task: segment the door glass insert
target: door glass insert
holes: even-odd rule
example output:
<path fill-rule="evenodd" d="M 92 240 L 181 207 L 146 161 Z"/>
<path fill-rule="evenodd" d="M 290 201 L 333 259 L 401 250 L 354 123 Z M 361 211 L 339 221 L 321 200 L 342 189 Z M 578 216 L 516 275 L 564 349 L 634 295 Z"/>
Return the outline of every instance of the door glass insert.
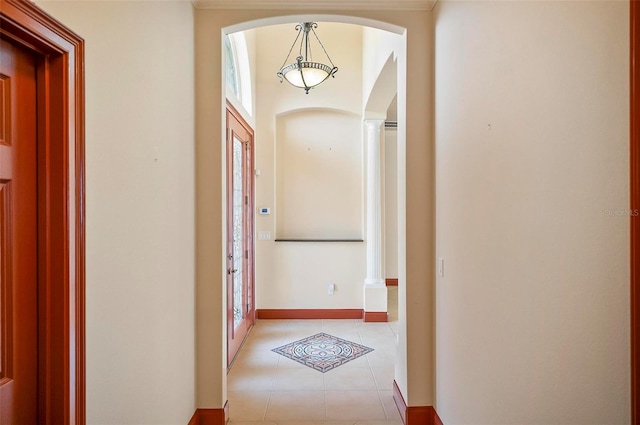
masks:
<path fill-rule="evenodd" d="M 240 324 L 244 316 L 243 307 L 243 285 L 244 271 L 243 267 L 244 259 L 244 209 L 245 203 L 243 171 L 243 142 L 234 136 L 233 141 L 233 248 L 233 313 L 234 329 Z"/>

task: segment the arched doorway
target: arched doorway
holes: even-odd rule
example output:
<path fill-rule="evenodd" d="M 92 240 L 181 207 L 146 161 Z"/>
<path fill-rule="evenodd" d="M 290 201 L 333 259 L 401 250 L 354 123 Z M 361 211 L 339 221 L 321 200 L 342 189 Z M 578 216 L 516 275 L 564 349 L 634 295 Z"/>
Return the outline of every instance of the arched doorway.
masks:
<path fill-rule="evenodd" d="M 425 38 L 428 30 L 422 21 L 412 19 L 417 13 L 407 11 L 390 18 L 385 11 L 364 11 L 347 14 L 302 13 L 284 17 L 276 10 L 245 10 L 222 14 L 214 10 L 196 11 L 196 63 L 198 84 L 202 92 L 211 94 L 197 100 L 197 183 L 198 234 L 202 235 L 198 242 L 197 288 L 197 406 L 222 408 L 226 400 L 222 348 L 226 338 L 221 311 L 225 309 L 223 292 L 217 283 L 224 276 L 223 257 L 220 241 L 225 234 L 222 228 L 225 218 L 219 203 L 222 173 L 210 164 L 222 164 L 225 152 L 218 144 L 210 142 L 224 133 L 222 126 L 223 101 L 222 78 L 215 78 L 221 68 L 220 59 L 221 38 L 223 34 L 271 24 L 298 22 L 304 20 L 353 23 L 393 31 L 407 39 L 408 29 L 418 37 Z M 407 397 L 410 402 L 426 405 L 432 404 L 433 394 L 431 371 L 431 365 L 433 354 L 431 315 L 424 309 L 406 309 L 406 297 L 420 297 L 427 306 L 432 302 L 433 236 L 424 222 L 425 212 L 432 215 L 433 207 L 431 200 L 433 182 L 430 172 L 431 152 L 430 143 L 419 143 L 430 138 L 429 122 L 422 116 L 429 108 L 427 102 L 430 86 L 425 74 L 407 74 L 407 58 L 425 65 L 429 62 L 428 54 L 415 45 L 404 42 L 410 47 L 405 55 L 398 58 L 398 74 L 403 77 L 398 86 L 398 128 L 399 186 L 398 204 L 403 213 L 399 217 L 399 282 L 400 325 L 396 379 L 401 390 L 406 394 L 410 386 L 414 397 Z M 420 381 L 407 377 L 408 364 L 416 354 L 421 357 L 421 363 L 427 373 L 421 373 Z M 411 356 L 407 354 L 407 341 L 413 331 L 425 339 Z M 421 186 L 411 193 L 409 186 L 414 181 L 419 181 Z M 407 332 L 407 320 L 420 324 Z M 409 203 L 421 209 L 409 213 Z M 406 24 L 406 26 L 384 23 L 388 20 Z M 406 87 L 410 84 L 416 89 L 408 94 Z M 210 40 L 219 40 L 216 46 L 211 45 Z M 426 279 L 430 284 L 421 284 Z M 211 120 L 212 116 L 221 118 Z"/>

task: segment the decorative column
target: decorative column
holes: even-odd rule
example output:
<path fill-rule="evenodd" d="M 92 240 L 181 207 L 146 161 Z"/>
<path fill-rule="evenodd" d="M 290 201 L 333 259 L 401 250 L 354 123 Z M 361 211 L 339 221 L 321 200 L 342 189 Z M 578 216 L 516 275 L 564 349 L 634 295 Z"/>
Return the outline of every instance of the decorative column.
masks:
<path fill-rule="evenodd" d="M 382 240 L 382 204 L 381 153 L 382 149 L 384 120 L 366 120 L 367 168 L 367 178 L 366 182 L 367 190 L 366 250 L 367 270 L 364 288 L 365 321 L 387 321 L 387 291 L 383 275 Z"/>

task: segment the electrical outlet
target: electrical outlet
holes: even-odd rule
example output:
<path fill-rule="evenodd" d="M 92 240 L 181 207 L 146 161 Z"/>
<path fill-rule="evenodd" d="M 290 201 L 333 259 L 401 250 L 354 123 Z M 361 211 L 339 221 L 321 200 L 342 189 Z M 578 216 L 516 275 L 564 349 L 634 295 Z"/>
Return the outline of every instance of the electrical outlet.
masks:
<path fill-rule="evenodd" d="M 328 293 L 329 295 L 333 295 L 335 292 L 335 284 L 332 283 L 328 285 Z"/>
<path fill-rule="evenodd" d="M 269 231 L 259 231 L 258 234 L 258 239 L 261 240 L 271 240 L 271 232 Z"/>

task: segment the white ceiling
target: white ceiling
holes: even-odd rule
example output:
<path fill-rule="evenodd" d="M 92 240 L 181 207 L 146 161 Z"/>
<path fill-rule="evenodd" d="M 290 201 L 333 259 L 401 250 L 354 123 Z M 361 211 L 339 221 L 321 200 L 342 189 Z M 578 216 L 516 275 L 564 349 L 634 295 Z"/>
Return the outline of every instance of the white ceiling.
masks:
<path fill-rule="evenodd" d="M 284 9 L 293 10 L 306 9 L 323 10 L 327 9 L 338 10 L 431 10 L 434 6 L 437 0 L 193 0 L 192 2 L 196 8 L 205 9 Z"/>

